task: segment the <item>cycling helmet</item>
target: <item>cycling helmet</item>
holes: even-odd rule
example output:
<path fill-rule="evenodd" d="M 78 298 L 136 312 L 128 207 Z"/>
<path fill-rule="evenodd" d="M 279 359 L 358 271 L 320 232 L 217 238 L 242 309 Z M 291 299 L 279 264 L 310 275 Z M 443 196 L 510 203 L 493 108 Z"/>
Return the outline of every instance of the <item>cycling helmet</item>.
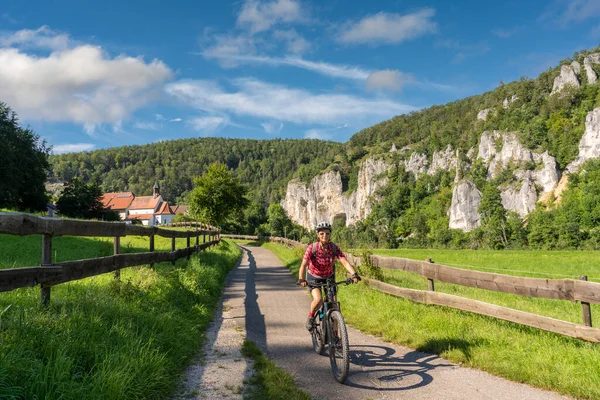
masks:
<path fill-rule="evenodd" d="M 326 222 L 321 222 L 316 225 L 316 231 L 318 232 L 321 230 L 327 229 L 328 230 L 331 232 L 332 231 L 332 227 L 330 223 Z"/>

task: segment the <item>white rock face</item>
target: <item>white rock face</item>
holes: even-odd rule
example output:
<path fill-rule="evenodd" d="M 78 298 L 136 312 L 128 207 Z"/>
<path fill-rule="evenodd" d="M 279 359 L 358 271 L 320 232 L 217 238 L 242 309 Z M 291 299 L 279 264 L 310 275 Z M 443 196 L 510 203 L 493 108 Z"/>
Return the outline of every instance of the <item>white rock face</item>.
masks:
<path fill-rule="evenodd" d="M 483 159 L 488 166 L 488 177 L 494 179 L 504 169 L 512 163 L 518 166 L 528 162 L 532 162 L 543 165 L 530 174 L 535 183 L 543 187 L 543 192 L 552 191 L 560 179 L 560 175 L 555 158 L 549 155 L 548 152 L 541 153 L 533 153 L 522 145 L 519 141 L 515 132 L 507 132 L 495 131 L 491 132 L 485 131 L 482 135 L 480 141 L 478 157 Z M 522 169 L 515 171 L 515 176 L 519 179 L 523 179 L 527 171 Z M 501 148 L 499 152 L 496 147 L 496 143 L 501 143 Z"/>
<path fill-rule="evenodd" d="M 432 162 L 427 172 L 429 175 L 433 175 L 438 170 L 442 170 L 449 171 L 456 168 L 457 158 L 455 153 L 449 144 L 446 149 L 434 153 L 433 155 Z"/>
<path fill-rule="evenodd" d="M 574 72 L 579 76 L 581 70 L 581 66 L 578 61 L 573 61 L 571 64 L 571 66 Z"/>
<path fill-rule="evenodd" d="M 411 172 L 417 176 L 427 171 L 427 164 L 428 166 L 427 156 L 424 154 L 413 152 L 410 157 L 408 161 L 405 162 L 406 167 L 405 170 Z"/>
<path fill-rule="evenodd" d="M 449 228 L 454 229 L 460 229 L 464 231 L 471 231 L 480 225 L 480 217 L 478 210 L 481 199 L 481 193 L 471 181 L 462 181 L 454 186 L 451 206 L 449 212 Z"/>
<path fill-rule="evenodd" d="M 562 65 L 560 75 L 555 78 L 551 94 L 557 93 L 564 89 L 565 86 L 570 85 L 577 87 L 580 87 L 580 83 L 577 75 L 574 69 L 571 65 Z"/>
<path fill-rule="evenodd" d="M 585 131 L 579 143 L 579 153 L 577 158 L 571 163 L 565 169 L 569 172 L 577 172 L 580 166 L 586 161 L 593 158 L 600 158 L 600 108 L 596 108 L 588 113 L 586 117 L 585 127 Z"/>
<path fill-rule="evenodd" d="M 506 98 L 504 99 L 503 104 L 503 108 L 508 109 L 510 105 L 511 104 L 519 99 L 517 95 L 512 95 L 510 99 Z"/>
<path fill-rule="evenodd" d="M 538 197 L 534 182 L 531 175 L 531 171 L 526 171 L 524 178 L 519 186 L 510 186 L 501 191 L 501 201 L 504 208 L 511 211 L 516 211 L 522 218 L 534 210 Z"/>
<path fill-rule="evenodd" d="M 372 206 L 377 199 L 370 198 L 376 191 L 380 187 L 388 183 L 387 175 L 380 178 L 377 176 L 390 170 L 391 166 L 381 159 L 367 158 L 359 169 L 358 178 L 358 186 L 357 190 L 347 197 L 345 195 L 342 199 L 343 211 L 346 215 L 346 225 L 353 224 L 360 220 L 364 219 L 372 210 Z"/>
<path fill-rule="evenodd" d="M 598 79 L 597 75 L 592 66 L 594 64 L 600 64 L 600 53 L 596 53 L 588 55 L 584 59 L 584 68 L 586 72 L 587 79 L 589 84 L 594 84 Z"/>
<path fill-rule="evenodd" d="M 488 114 L 493 111 L 492 110 L 491 108 L 486 108 L 488 109 L 484 109 L 478 112 L 477 117 L 478 120 L 486 121 Z"/>
<path fill-rule="evenodd" d="M 377 189 L 387 183 L 387 177 L 378 180 L 378 175 L 392 168 L 382 160 L 367 159 L 360 167 L 358 177 L 358 189 L 349 196 L 342 195 L 342 182 L 339 172 L 331 171 L 313 178 L 308 186 L 304 183 L 297 180 L 290 181 L 287 188 L 286 195 L 282 202 L 282 206 L 293 221 L 309 229 L 313 229 L 316 224 L 321 221 L 327 221 L 332 222 L 335 216 L 346 214 L 346 226 L 365 218 L 372 211 L 372 196 Z"/>
<path fill-rule="evenodd" d="M 504 168 L 508 167 L 511 162 L 516 163 L 530 162 L 533 161 L 533 154 L 520 143 L 515 132 L 484 131 L 480 139 L 479 152 L 477 158 L 482 158 L 488 165 L 488 177 L 495 178 Z M 496 147 L 499 143 L 499 149 Z"/>

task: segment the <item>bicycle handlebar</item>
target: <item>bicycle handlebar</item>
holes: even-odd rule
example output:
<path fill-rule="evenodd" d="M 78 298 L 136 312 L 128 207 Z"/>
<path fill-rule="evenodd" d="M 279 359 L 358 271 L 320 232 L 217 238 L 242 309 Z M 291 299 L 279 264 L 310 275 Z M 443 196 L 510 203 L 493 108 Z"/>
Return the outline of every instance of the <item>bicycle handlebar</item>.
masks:
<path fill-rule="evenodd" d="M 310 286 L 317 287 L 324 287 L 329 285 L 336 286 L 344 283 L 347 285 L 353 283 L 353 278 L 351 277 L 344 280 L 338 282 L 328 283 L 330 282 L 319 284 L 315 284 Z M 295 285 L 299 285 L 298 281 Z"/>

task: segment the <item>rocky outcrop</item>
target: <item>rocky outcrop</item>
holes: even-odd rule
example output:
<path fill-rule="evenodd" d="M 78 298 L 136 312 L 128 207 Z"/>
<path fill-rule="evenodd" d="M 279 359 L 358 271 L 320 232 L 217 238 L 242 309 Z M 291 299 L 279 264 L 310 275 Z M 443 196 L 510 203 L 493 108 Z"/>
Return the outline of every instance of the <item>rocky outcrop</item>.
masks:
<path fill-rule="evenodd" d="M 282 202 L 282 206 L 293 221 L 307 228 L 314 227 L 318 221 L 326 220 L 331 222 L 334 216 L 342 213 L 342 183 L 340 173 L 335 171 L 331 171 L 324 174 L 314 177 L 308 186 L 299 180 L 289 181 L 285 198 Z"/>
<path fill-rule="evenodd" d="M 586 117 L 585 127 L 585 131 L 580 141 L 578 157 L 566 167 L 566 171 L 570 173 L 577 172 L 582 164 L 586 161 L 593 158 L 600 158 L 600 108 L 596 108 L 588 113 Z"/>
<path fill-rule="evenodd" d="M 416 153 L 418 152 L 413 152 L 410 157 L 405 163 L 405 171 L 411 172 L 417 176 L 427 171 L 427 167 L 428 163 L 426 154 Z"/>
<path fill-rule="evenodd" d="M 358 189 L 349 196 L 342 194 L 342 180 L 339 172 L 331 171 L 314 177 L 308 185 L 298 180 L 289 181 L 286 194 L 281 204 L 289 216 L 294 222 L 311 230 L 319 221 L 333 221 L 334 217 L 344 215 L 346 219 L 346 226 L 363 219 L 371 212 L 373 201 L 372 196 L 378 188 L 387 183 L 387 177 L 378 177 L 383 173 L 388 171 L 392 167 L 383 160 L 370 158 L 363 162 L 358 172 Z"/>
<path fill-rule="evenodd" d="M 588 55 L 584 59 L 584 67 L 586 74 L 587 80 L 589 84 L 593 84 L 597 81 L 598 77 L 596 73 L 593 68 L 593 64 L 600 64 L 600 53 L 597 53 Z"/>
<path fill-rule="evenodd" d="M 378 188 L 388 183 L 387 176 L 380 177 L 380 175 L 389 171 L 391 166 L 382 159 L 367 158 L 363 163 L 359 170 L 358 177 L 358 189 L 348 197 L 344 196 L 342 200 L 343 211 L 346 215 L 346 225 L 353 224 L 360 220 L 364 219 L 372 210 L 372 206 L 378 199 L 371 198 Z"/>
<path fill-rule="evenodd" d="M 488 177 L 493 178 L 497 177 L 500 172 L 512 163 L 520 164 L 533 161 L 533 156 L 530 150 L 526 149 L 519 141 L 516 132 L 484 131 L 480 139 L 479 152 L 477 158 L 481 158 L 488 166 Z"/>
<path fill-rule="evenodd" d="M 519 99 L 517 95 L 512 95 L 510 99 L 509 98 L 505 98 L 503 102 L 503 108 L 508 109 L 512 103 L 513 103 Z"/>
<path fill-rule="evenodd" d="M 516 185 L 510 185 L 501 191 L 501 201 L 504 208 L 510 211 L 516 211 L 522 218 L 535 209 L 536 204 L 538 197 L 534 181 L 532 177 L 531 171 L 526 171 L 520 184 Z"/>
<path fill-rule="evenodd" d="M 562 65 L 561 68 L 560 75 L 555 78 L 551 95 L 559 92 L 564 89 L 568 85 L 574 86 L 576 87 L 580 87 L 580 83 L 576 72 L 572 65 Z"/>
<path fill-rule="evenodd" d="M 449 210 L 449 228 L 454 229 L 460 229 L 464 231 L 471 231 L 480 225 L 480 217 L 478 210 L 481 199 L 481 193 L 472 181 L 463 181 L 458 183 L 454 186 L 451 206 Z"/>
<path fill-rule="evenodd" d="M 480 110 L 477 115 L 477 119 L 479 120 L 486 121 L 487 117 L 492 110 L 491 108 L 487 108 L 487 109 Z"/>
<path fill-rule="evenodd" d="M 430 176 L 434 174 L 439 170 L 449 171 L 456 168 L 457 158 L 455 153 L 449 144 L 446 149 L 434 153 L 431 164 L 427 172 Z"/>

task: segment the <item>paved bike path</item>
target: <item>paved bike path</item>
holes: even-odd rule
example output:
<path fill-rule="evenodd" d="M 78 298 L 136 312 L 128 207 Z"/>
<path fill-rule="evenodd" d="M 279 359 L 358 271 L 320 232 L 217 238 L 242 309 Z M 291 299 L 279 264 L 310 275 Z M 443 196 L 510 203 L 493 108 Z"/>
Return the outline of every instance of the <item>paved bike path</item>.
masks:
<path fill-rule="evenodd" d="M 348 400 L 359 399 L 419 399 L 423 398 L 446 399 L 564 399 L 568 398 L 500 378 L 478 370 L 458 366 L 437 356 L 424 353 L 386 342 L 348 326 L 351 359 L 349 376 L 345 384 L 338 384 L 332 376 L 328 355 L 320 356 L 313 351 L 311 339 L 304 326 L 310 299 L 307 289 L 295 285 L 296 280 L 282 264 L 275 254 L 264 248 L 244 245 L 241 265 L 247 271 L 245 278 L 236 280 L 232 285 L 244 285 L 236 289 L 236 293 L 245 293 L 244 309 L 235 310 L 238 321 L 244 325 L 248 339 L 254 341 L 276 365 L 290 373 L 302 389 L 310 393 L 316 399 Z"/>

